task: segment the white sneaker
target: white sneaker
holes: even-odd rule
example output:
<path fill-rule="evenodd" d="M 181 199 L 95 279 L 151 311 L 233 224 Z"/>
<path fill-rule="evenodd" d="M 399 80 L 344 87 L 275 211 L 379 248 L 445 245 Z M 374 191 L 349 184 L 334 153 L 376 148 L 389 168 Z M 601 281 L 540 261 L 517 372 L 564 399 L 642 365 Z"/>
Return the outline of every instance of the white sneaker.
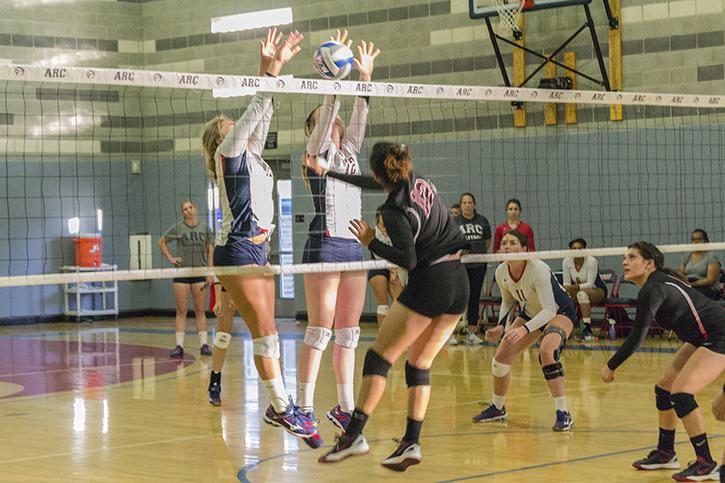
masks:
<path fill-rule="evenodd" d="M 397 449 L 386 459 L 380 464 L 387 468 L 396 471 L 403 472 L 410 466 L 419 464 L 422 459 L 421 448 L 419 443 L 411 443 L 404 440 L 401 440 Z"/>
<path fill-rule="evenodd" d="M 455 346 L 459 345 L 459 343 L 458 341 L 454 335 L 451 335 L 448 340 L 446 345 Z"/>
<path fill-rule="evenodd" d="M 483 344 L 483 340 L 481 340 L 478 336 L 473 333 L 468 332 L 467 341 L 469 345 L 481 345 Z"/>
<path fill-rule="evenodd" d="M 361 434 L 356 437 L 353 441 L 349 440 L 343 432 L 343 435 L 338 438 L 336 443 L 332 450 L 318 459 L 318 463 L 333 463 L 338 462 L 350 456 L 354 456 L 366 454 L 369 452 L 369 446 L 365 437 Z"/>

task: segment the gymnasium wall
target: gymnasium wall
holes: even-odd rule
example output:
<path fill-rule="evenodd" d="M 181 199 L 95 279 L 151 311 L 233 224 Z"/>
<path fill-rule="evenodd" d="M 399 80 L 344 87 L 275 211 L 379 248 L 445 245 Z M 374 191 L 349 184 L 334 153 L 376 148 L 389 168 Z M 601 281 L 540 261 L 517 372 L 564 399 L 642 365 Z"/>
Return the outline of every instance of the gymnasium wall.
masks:
<path fill-rule="evenodd" d="M 655 121 L 625 124 L 588 146 L 590 131 L 602 128 L 595 114 L 582 109 L 579 127 L 543 127 L 541 112 L 532 112 L 526 132 L 507 129 L 511 120 L 508 107 L 477 106 L 491 122 L 451 128 L 445 120 L 465 117 L 459 107 L 449 112 L 434 103 L 402 112 L 395 104 L 381 102 L 371 110 L 369 139 L 389 138 L 414 142 L 419 170 L 437 174 L 437 183 L 449 203 L 464 189 L 480 194 L 479 207 L 493 224 L 502 221 L 502 200 L 517 195 L 524 203 L 524 218 L 535 226 L 543 248 L 560 248 L 571 233 L 590 235 L 593 245 L 625 243 L 617 232 L 672 234 L 671 242 L 686 240 L 687 232 L 698 222 L 722 240 L 722 227 L 718 226 L 720 171 L 706 172 L 722 158 L 718 147 L 702 156 L 667 150 L 669 138 Z M 7 191 L 0 203 L 0 226 L 8 235 L 0 238 L 0 274 L 49 272 L 73 261 L 71 243 L 62 226 L 70 212 L 90 221 L 95 208 L 103 208 L 107 218 L 105 257 L 127 268 L 127 234 L 146 231 L 157 237 L 178 218 L 178 202 L 185 197 L 197 198 L 204 212 L 206 184 L 195 142 L 205 115 L 202 101 L 188 105 L 182 94 L 158 98 L 120 88 L 73 92 L 52 85 L 4 85 L 4 90 L 18 95 L 0 97 L 0 191 Z M 6 2 L 0 9 L 0 62 L 152 69 L 249 75 L 256 72 L 258 40 L 263 31 L 210 34 L 210 17 L 258 10 L 258 1 L 56 1 Z M 419 1 L 273 1 L 265 2 L 265 8 L 293 6 L 295 25 L 306 34 L 302 54 L 285 71 L 299 77 L 314 77 L 310 59 L 313 48 L 337 28 L 349 28 L 353 37 L 373 40 L 382 50 L 373 79 L 406 82 L 500 85 L 501 79 L 483 23 L 468 20 L 467 0 Z M 684 0 L 668 2 L 630 0 L 623 10 L 624 89 L 686 93 L 722 93 L 725 87 L 725 2 L 721 0 Z M 265 153 L 266 157 L 291 158 L 294 166 L 303 143 L 302 119 L 318 99 L 279 96 L 273 129 L 279 132 L 279 148 Z M 550 51 L 584 21 L 580 7 L 535 13 L 527 16 L 527 45 L 542 52 Z M 62 313 L 60 287 L 0 289 L 0 319 Z M 121 284 L 121 310 L 174 307 L 168 281 Z M 623 203 L 647 224 L 618 220 L 620 230 L 609 230 L 609 223 L 599 223 L 608 203 Z M 705 167 L 701 178 L 708 193 L 687 198 L 684 166 L 700 162 Z M 637 163 L 649 163 L 658 175 L 648 181 L 653 198 L 623 199 L 638 190 Z M 585 35 L 573 43 L 582 71 L 597 72 L 589 38 Z M 586 159 L 597 189 L 593 193 L 571 187 L 583 181 L 574 174 Z M 602 3 L 595 0 L 591 6 L 606 56 L 607 32 Z M 214 104 L 214 108 L 236 116 L 247 103 L 245 97 Z M 645 131 L 637 139 L 641 146 L 665 145 L 661 154 L 649 156 L 632 146 L 632 129 Z M 79 110 L 89 124 L 64 126 L 61 121 Z M 293 184 L 302 211 L 310 212 L 299 178 Z M 295 224 L 296 246 L 302 244 L 307 221 Z M 721 147 L 722 130 L 715 127 L 708 144 Z M 142 160 L 142 175 L 130 175 L 130 161 Z M 500 161 L 514 155 L 515 176 Z M 696 146 L 697 126 L 681 135 L 693 137 L 686 146 Z M 366 197 L 365 210 L 371 213 L 380 199 Z M 574 193 L 563 205 L 556 189 Z M 622 168 L 630 176 L 603 176 Z M 615 151 L 601 147 L 626 139 Z M 161 256 L 155 248 L 154 265 L 161 266 Z M 32 262 L 42 250 L 46 263 Z M 682 188 L 675 194 L 666 190 L 672 185 Z M 594 87 L 580 79 L 580 89 Z M 510 66 L 510 50 L 503 50 Z"/>

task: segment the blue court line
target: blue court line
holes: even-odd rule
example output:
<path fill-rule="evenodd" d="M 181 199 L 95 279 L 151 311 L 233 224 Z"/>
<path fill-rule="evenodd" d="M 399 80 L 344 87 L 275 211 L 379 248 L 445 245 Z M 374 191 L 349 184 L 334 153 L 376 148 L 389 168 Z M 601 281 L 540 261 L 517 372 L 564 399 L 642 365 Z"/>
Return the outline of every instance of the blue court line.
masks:
<path fill-rule="evenodd" d="M 653 444 L 644 447 L 628 449 L 588 456 L 580 457 L 568 460 L 562 460 L 553 462 L 527 466 L 511 469 L 473 475 L 447 480 L 438 481 L 437 483 L 448 483 L 495 476 L 538 469 L 565 464 L 575 463 L 625 454 L 642 451 L 653 448 Z M 708 435 L 708 440 L 718 439 L 723 435 L 716 435 L 712 436 Z M 688 440 L 674 443 L 675 445 L 690 444 Z"/>
<path fill-rule="evenodd" d="M 528 466 L 469 476 L 448 480 L 442 480 L 436 483 L 447 483 L 512 473 L 537 469 L 564 464 L 574 463 L 641 451 L 652 448 L 652 444 L 648 446 L 576 458 L 569 460 L 564 460 Z M 267 457 L 246 465 L 237 472 L 237 479 L 242 483 L 253 483 L 247 478 L 248 473 L 264 463 L 293 454 L 306 453 L 316 451 L 312 449 L 301 449 L 293 452 L 283 453 Z M 424 439 L 430 439 L 450 437 L 465 437 L 470 436 L 477 437 L 482 435 L 499 434 L 499 430 L 470 433 L 451 433 L 426 435 Z M 577 433 L 598 433 L 651 434 L 654 430 L 607 430 L 578 430 Z M 513 430 L 504 432 L 508 434 L 523 433 L 535 433 L 540 431 L 532 430 Z M 376 443 L 393 439 L 391 438 L 380 438 L 373 440 L 368 440 L 369 443 Z M 708 435 L 708 440 L 718 439 L 725 435 Z M 674 443 L 676 445 L 689 444 L 688 440 Z M 334 445 L 327 445 L 322 448 L 330 448 Z"/>

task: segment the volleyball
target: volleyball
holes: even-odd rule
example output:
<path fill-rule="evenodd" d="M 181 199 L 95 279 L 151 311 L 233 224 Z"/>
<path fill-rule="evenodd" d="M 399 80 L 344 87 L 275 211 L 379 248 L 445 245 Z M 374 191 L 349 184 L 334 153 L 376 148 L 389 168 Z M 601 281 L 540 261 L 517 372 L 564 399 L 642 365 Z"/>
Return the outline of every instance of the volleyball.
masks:
<path fill-rule="evenodd" d="M 321 76 L 326 79 L 343 79 L 351 72 L 354 58 L 352 51 L 344 44 L 334 41 L 327 41 L 319 46 L 316 50 L 313 58 L 315 67 Z"/>

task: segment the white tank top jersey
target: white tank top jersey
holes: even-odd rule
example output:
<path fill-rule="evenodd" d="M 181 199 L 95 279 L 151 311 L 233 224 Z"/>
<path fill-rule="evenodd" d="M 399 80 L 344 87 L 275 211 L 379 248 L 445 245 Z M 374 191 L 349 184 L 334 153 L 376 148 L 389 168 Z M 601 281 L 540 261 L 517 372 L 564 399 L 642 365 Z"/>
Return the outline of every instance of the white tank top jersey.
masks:
<path fill-rule="evenodd" d="M 253 97 L 244 113 L 218 147 L 215 156 L 215 170 L 219 191 L 222 219 L 221 229 L 217 232 L 215 244 L 224 247 L 230 237 L 252 237 L 264 232 L 273 231 L 274 204 L 272 195 L 274 183 L 272 170 L 262 158 L 262 152 L 273 113 L 272 96 L 268 93 L 258 93 Z"/>
<path fill-rule="evenodd" d="M 500 323 L 508 314 L 517 301 L 527 316 L 531 318 L 525 325 L 530 332 L 538 329 L 548 323 L 557 313 L 559 306 L 569 300 L 565 291 L 555 278 L 549 266 L 540 259 L 528 260 L 520 279 L 516 280 L 511 276 L 507 262 L 502 263 L 496 268 L 495 277 L 501 293 L 502 301 L 500 312 Z"/>
<path fill-rule="evenodd" d="M 368 101 L 360 97 L 355 98 L 350 121 L 341 140 L 339 149 L 332 141 L 331 134 L 340 106 L 340 101 L 336 97 L 327 95 L 324 99 L 317 123 L 309 138 L 306 149 L 308 154 L 318 156 L 318 161 L 330 171 L 354 175 L 361 174 L 358 159 L 364 137 L 368 110 Z M 361 218 L 361 189 L 351 184 L 332 178 L 326 177 L 324 183 L 311 183 L 312 191 L 323 190 L 324 194 L 312 192 L 314 200 L 324 195 L 324 202 L 315 208 L 317 213 L 310 226 L 310 233 L 324 232 L 329 236 L 356 240 L 355 236 L 347 229 L 351 220 Z"/>

